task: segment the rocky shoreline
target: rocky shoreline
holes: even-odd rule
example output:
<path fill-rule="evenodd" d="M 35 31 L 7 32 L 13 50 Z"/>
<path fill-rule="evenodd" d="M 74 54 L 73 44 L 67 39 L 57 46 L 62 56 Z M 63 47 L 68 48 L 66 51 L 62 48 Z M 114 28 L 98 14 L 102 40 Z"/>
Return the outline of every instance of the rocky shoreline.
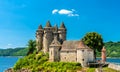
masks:
<path fill-rule="evenodd" d="M 32 72 L 28 69 L 19 69 L 21 70 L 17 70 L 16 72 Z M 15 71 L 11 68 L 8 69 L 3 72 L 13 72 Z"/>

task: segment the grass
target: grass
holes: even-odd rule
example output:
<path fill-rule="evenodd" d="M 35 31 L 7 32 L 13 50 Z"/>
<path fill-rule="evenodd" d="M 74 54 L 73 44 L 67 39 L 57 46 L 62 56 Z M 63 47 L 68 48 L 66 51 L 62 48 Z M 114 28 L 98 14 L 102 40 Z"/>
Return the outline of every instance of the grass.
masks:
<path fill-rule="evenodd" d="M 82 68 L 80 64 L 79 63 L 69 62 L 49 62 L 48 60 L 48 56 L 50 55 L 46 54 L 45 54 L 41 52 L 37 54 L 35 53 L 31 54 L 22 58 L 18 60 L 16 64 L 15 63 L 13 70 L 14 68 L 14 72 L 15 71 L 22 69 L 28 69 L 32 71 L 32 72 L 36 72 L 40 71 L 45 72 L 75 72 L 79 71 L 88 72 L 95 72 L 95 69 L 97 68 Z M 106 72 L 118 72 L 118 71 L 111 69 L 107 67 L 103 67 L 103 71 Z"/>
<path fill-rule="evenodd" d="M 15 64 L 13 70 L 14 68 L 14 72 L 15 71 L 22 69 L 26 69 L 24 68 L 31 70 L 32 72 L 36 72 L 40 71 L 44 72 L 42 71 L 46 72 L 50 72 L 48 71 L 52 72 L 50 71 L 55 72 L 76 72 L 77 70 L 81 70 L 82 67 L 81 67 L 80 63 L 68 62 L 49 62 L 48 59 L 48 54 L 45 54 L 41 52 L 37 54 L 33 53 L 35 54 L 31 54 L 27 56 L 26 56 L 23 58 L 19 59 L 17 63 Z"/>

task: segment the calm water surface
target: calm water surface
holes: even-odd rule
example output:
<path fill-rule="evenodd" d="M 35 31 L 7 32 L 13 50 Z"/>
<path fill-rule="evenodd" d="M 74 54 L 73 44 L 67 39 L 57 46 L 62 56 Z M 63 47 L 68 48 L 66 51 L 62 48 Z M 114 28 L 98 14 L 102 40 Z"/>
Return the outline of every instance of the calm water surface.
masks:
<path fill-rule="evenodd" d="M 107 62 L 108 62 L 120 65 L 120 58 L 107 58 Z M 96 58 L 100 60 L 102 59 L 100 58 Z"/>
<path fill-rule="evenodd" d="M 7 68 L 13 67 L 16 62 L 17 61 L 19 57 L 0 57 L 0 72 L 4 72 L 4 70 L 9 69 Z"/>
<path fill-rule="evenodd" d="M 0 57 L 0 72 L 5 72 L 3 71 L 9 68 L 14 66 L 14 65 L 20 57 Z M 120 64 L 120 58 L 107 58 L 107 62 L 110 62 Z M 98 59 L 100 59 L 99 57 Z"/>

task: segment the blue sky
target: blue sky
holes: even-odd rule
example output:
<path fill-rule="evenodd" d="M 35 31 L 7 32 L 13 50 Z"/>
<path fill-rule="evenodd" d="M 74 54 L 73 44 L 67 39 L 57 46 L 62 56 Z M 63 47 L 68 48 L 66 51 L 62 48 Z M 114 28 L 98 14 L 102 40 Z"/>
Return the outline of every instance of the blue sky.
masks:
<path fill-rule="evenodd" d="M 27 45 L 27 41 L 30 39 L 35 39 L 35 33 L 37 29 L 40 24 L 44 27 L 46 23 L 49 19 L 53 27 L 56 23 L 59 27 L 62 21 L 64 22 L 67 28 L 67 39 L 70 40 L 79 40 L 88 32 L 93 32 L 93 31 L 97 32 L 103 36 L 104 42 L 109 41 L 120 41 L 120 17 L 120 1 L 118 0 L 0 0 L 0 48 L 19 47 L 23 47 Z"/>

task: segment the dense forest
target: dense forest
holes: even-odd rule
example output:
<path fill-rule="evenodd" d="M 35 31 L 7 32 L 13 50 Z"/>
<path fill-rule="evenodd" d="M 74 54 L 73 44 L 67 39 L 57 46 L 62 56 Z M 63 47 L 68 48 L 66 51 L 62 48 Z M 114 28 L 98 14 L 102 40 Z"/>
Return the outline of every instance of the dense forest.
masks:
<path fill-rule="evenodd" d="M 107 57 L 120 57 L 120 42 L 114 42 L 111 41 L 104 43 L 105 47 L 107 50 Z M 0 49 L 0 56 L 25 56 L 27 54 L 28 50 L 28 48 L 16 48 L 12 49 L 14 48 L 11 48 L 7 49 Z M 102 52 L 97 52 L 97 57 L 100 57 L 101 53 Z"/>

